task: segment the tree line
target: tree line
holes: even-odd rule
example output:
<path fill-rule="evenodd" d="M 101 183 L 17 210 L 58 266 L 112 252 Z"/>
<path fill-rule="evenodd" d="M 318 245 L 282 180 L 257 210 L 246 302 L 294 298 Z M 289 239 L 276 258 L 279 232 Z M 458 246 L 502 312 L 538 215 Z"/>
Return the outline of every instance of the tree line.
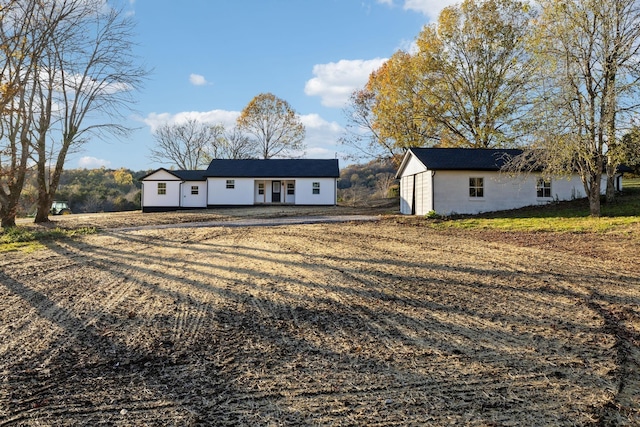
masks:
<path fill-rule="evenodd" d="M 112 212 L 137 210 L 141 209 L 141 184 L 140 179 L 152 171 L 133 171 L 125 168 L 115 169 L 108 169 L 103 167 L 98 169 L 74 169 L 64 170 L 61 175 L 55 199 L 67 202 L 73 213 Z M 35 216 L 37 208 L 38 192 L 37 178 L 35 173 L 29 172 L 26 176 L 24 188 L 17 211 L 17 217 Z"/>
<path fill-rule="evenodd" d="M 354 92 L 346 111 L 349 124 L 342 142 L 371 157 L 399 159 L 408 148 L 424 146 L 486 148 L 517 147 L 525 149 L 523 155 L 509 161 L 512 172 L 542 171 L 548 177 L 579 172 L 589 200 L 591 215 L 600 216 L 601 179 L 605 173 L 610 178 L 621 163 L 637 161 L 639 149 L 637 119 L 640 82 L 640 6 L 636 0 L 545 0 L 531 1 L 509 0 L 464 0 L 460 4 L 443 9 L 436 22 L 425 26 L 415 40 L 415 49 L 408 51 L 399 50 L 380 68 L 371 74 L 365 87 Z M 607 186 L 607 200 L 613 200 L 614 186 L 611 178 Z"/>
<path fill-rule="evenodd" d="M 55 200 L 67 202 L 73 214 L 82 213 L 132 211 L 141 209 L 141 178 L 154 171 L 150 170 L 134 171 L 126 168 L 112 169 L 103 167 L 96 169 L 69 169 L 62 172 Z M 351 164 L 341 169 L 338 184 L 339 203 L 358 205 L 376 200 L 397 198 L 397 182 L 395 178 L 395 166 L 389 161 L 374 160 L 363 164 Z M 38 190 L 37 175 L 32 171 L 26 174 L 24 189 L 17 210 L 17 217 L 34 216 L 37 209 Z"/>

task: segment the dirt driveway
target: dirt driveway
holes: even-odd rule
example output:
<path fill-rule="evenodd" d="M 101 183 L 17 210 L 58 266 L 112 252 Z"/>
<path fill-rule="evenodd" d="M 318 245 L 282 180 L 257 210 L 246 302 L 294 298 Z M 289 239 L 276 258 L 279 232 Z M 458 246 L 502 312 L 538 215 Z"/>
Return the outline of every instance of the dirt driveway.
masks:
<path fill-rule="evenodd" d="M 385 218 L 378 221 L 284 225 L 277 227 L 212 227 L 124 230 L 108 230 L 73 240 L 50 242 L 44 251 L 3 254 L 0 264 L 0 425 L 528 425 L 638 425 L 640 421 L 638 350 L 640 343 L 640 270 L 635 259 L 621 261 L 598 255 L 597 241 L 581 241 L 590 251 L 515 238 L 502 240 L 495 235 L 439 232 Z"/>

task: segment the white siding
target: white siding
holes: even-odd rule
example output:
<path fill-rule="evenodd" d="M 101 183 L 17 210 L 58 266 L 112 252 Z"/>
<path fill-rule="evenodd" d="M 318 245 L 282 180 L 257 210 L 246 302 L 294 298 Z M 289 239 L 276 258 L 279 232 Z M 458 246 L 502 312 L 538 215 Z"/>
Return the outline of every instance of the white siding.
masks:
<path fill-rule="evenodd" d="M 182 185 L 182 202 L 181 206 L 193 208 L 198 207 L 203 207 L 203 208 L 207 206 L 207 183 L 204 181 L 185 181 Z M 197 187 L 197 195 L 192 194 L 192 187 Z"/>
<path fill-rule="evenodd" d="M 334 205 L 336 202 L 336 178 L 297 178 L 295 185 L 295 205 Z M 320 186 L 319 194 L 313 194 L 313 183 L 317 182 Z"/>
<path fill-rule="evenodd" d="M 254 202 L 260 204 L 267 203 L 271 203 L 272 199 L 271 186 L 271 181 L 269 180 L 256 179 L 254 187 Z M 263 194 L 259 194 L 260 188 L 259 184 L 263 184 Z"/>
<path fill-rule="evenodd" d="M 160 170 L 144 178 L 142 183 L 143 187 L 142 194 L 142 207 L 180 207 L 180 179 L 174 175 L 164 170 Z M 158 183 L 162 183 L 166 184 L 166 194 L 162 195 L 158 193 Z"/>
<path fill-rule="evenodd" d="M 297 185 L 295 180 L 285 180 L 287 181 L 283 181 L 283 194 L 282 196 L 285 203 L 290 204 L 295 204 L 296 200 Z M 292 189 L 293 193 L 294 194 L 289 194 L 289 188 L 288 188 L 292 183 L 293 187 Z"/>
<path fill-rule="evenodd" d="M 401 177 L 400 182 L 400 213 L 409 215 L 412 214 L 413 196 L 413 187 L 414 175 L 406 175 Z"/>
<path fill-rule="evenodd" d="M 421 161 L 417 159 L 413 153 L 410 153 L 410 156 L 402 172 L 402 176 L 411 175 L 417 174 L 425 171 L 427 169 Z"/>
<path fill-rule="evenodd" d="M 208 186 L 207 192 L 208 196 L 208 205 L 254 205 L 254 178 L 208 178 L 207 182 Z M 226 188 L 228 179 L 234 180 L 234 189 Z M 270 187 L 266 187 L 266 191 L 270 191 Z"/>
<path fill-rule="evenodd" d="M 432 179 L 431 170 L 426 172 L 420 173 L 415 175 L 415 211 L 416 215 L 425 215 L 433 209 L 432 196 Z"/>
<path fill-rule="evenodd" d="M 569 180 L 565 178 L 556 178 L 551 180 L 551 198 L 538 198 L 536 191 L 537 174 L 512 177 L 498 172 L 480 171 L 437 171 L 433 179 L 434 191 L 434 210 L 439 214 L 447 215 L 454 214 L 471 214 L 512 209 L 539 204 L 546 204 L 555 200 L 568 200 L 585 197 L 583 186 L 579 178 L 575 176 Z M 484 184 L 484 197 L 476 198 L 469 196 L 469 178 L 483 178 Z"/>
<path fill-rule="evenodd" d="M 431 172 L 427 170 L 423 165 L 411 152 L 401 172 L 400 181 L 400 212 L 403 214 L 412 214 L 412 210 L 417 215 L 424 215 L 433 209 L 432 194 L 432 185 Z"/>

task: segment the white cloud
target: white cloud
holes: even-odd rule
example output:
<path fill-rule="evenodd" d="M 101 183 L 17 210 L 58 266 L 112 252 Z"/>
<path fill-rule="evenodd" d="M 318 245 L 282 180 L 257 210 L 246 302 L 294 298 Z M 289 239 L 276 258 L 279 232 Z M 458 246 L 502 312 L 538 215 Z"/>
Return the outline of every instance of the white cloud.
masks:
<path fill-rule="evenodd" d="M 460 3 L 461 0 L 404 0 L 403 10 L 410 10 L 418 12 L 423 14 L 432 19 L 436 19 L 438 16 L 441 10 L 448 6 L 455 4 Z"/>
<path fill-rule="evenodd" d="M 160 126 L 166 124 L 175 124 L 187 122 L 189 120 L 196 120 L 204 123 L 217 124 L 223 124 L 228 130 L 235 126 L 236 120 L 240 113 L 236 111 L 216 110 L 201 112 L 194 111 L 188 112 L 182 112 L 174 114 L 166 113 L 149 113 L 142 121 L 150 127 L 152 133 Z"/>
<path fill-rule="evenodd" d="M 201 75 L 197 74 L 190 74 L 189 80 L 191 84 L 195 85 L 196 86 L 200 86 L 207 85 L 208 83 L 205 77 Z"/>
<path fill-rule="evenodd" d="M 350 94 L 355 90 L 365 85 L 371 72 L 380 67 L 387 58 L 376 58 L 369 60 L 342 60 L 325 64 L 318 64 L 313 67 L 313 73 L 315 77 L 307 81 L 305 88 L 305 93 L 309 96 L 320 96 L 322 105 L 329 107 L 341 108 L 347 104 Z"/>
<path fill-rule="evenodd" d="M 111 164 L 111 162 L 107 160 L 89 156 L 84 156 L 79 159 L 78 164 L 78 168 L 89 169 L 95 169 L 103 167 L 109 167 Z"/>
<path fill-rule="evenodd" d="M 402 4 L 403 10 L 409 10 L 424 14 L 426 16 L 432 19 L 436 19 L 438 16 L 441 10 L 448 6 L 462 2 L 459 0 L 398 0 L 397 2 Z M 390 6 L 394 6 L 395 0 L 376 0 L 380 4 L 384 4 Z"/>
<path fill-rule="evenodd" d="M 306 130 L 305 142 L 307 146 L 306 153 L 306 158 L 333 158 L 336 152 L 340 150 L 338 140 L 343 133 L 343 127 L 335 122 L 329 122 L 317 114 L 299 115 L 301 121 L 304 125 Z"/>

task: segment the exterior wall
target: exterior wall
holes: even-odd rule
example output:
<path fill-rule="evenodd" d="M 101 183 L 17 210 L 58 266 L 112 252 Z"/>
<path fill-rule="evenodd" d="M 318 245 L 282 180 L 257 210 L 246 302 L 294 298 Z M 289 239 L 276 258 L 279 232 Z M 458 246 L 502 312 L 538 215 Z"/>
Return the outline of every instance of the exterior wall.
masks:
<path fill-rule="evenodd" d="M 207 185 L 206 181 L 186 181 L 182 183 L 181 190 L 181 201 L 182 199 L 181 207 L 188 207 L 192 208 L 201 207 L 203 208 L 207 206 Z M 198 195 L 192 195 L 192 187 L 198 186 Z"/>
<path fill-rule="evenodd" d="M 272 186 L 274 181 L 281 183 L 281 196 L 280 202 L 275 203 L 295 204 L 296 200 L 296 179 L 278 179 L 274 180 L 260 179 L 255 179 L 254 192 L 254 202 L 257 204 L 266 204 L 273 203 L 273 197 Z M 287 187 L 289 184 L 293 184 L 293 194 L 288 194 Z M 259 185 L 264 183 L 264 194 L 259 194 Z"/>
<path fill-rule="evenodd" d="M 424 215 L 433 210 L 432 189 L 432 175 L 431 171 L 427 171 L 415 175 L 415 215 Z"/>
<path fill-rule="evenodd" d="M 411 152 L 411 154 L 403 170 L 402 176 L 408 175 L 412 175 L 420 173 L 425 171 L 426 169 L 425 165 L 419 160 Z"/>
<path fill-rule="evenodd" d="M 226 189 L 227 178 L 208 178 L 208 205 L 249 205 L 265 203 L 272 203 L 272 181 L 281 181 L 281 203 L 301 205 L 334 205 L 336 201 L 336 178 L 311 178 L 279 179 L 275 180 L 269 179 L 235 178 L 235 189 Z M 287 195 L 287 183 L 294 182 L 294 195 Z M 320 194 L 313 194 L 313 182 L 320 182 Z M 265 195 L 259 195 L 259 183 L 264 183 Z"/>
<path fill-rule="evenodd" d="M 285 180 L 287 181 L 283 181 L 283 185 L 282 190 L 283 191 L 282 196 L 284 203 L 289 204 L 295 204 L 296 202 L 296 197 L 297 189 L 296 180 Z M 289 184 L 293 184 L 293 194 L 287 194 L 289 193 L 288 188 Z"/>
<path fill-rule="evenodd" d="M 253 178 L 207 178 L 207 191 L 208 205 L 254 205 L 254 191 L 256 192 Z M 230 189 L 226 188 L 227 179 L 234 179 L 234 188 Z M 270 191 L 270 188 L 266 188 L 266 191 Z"/>
<path fill-rule="evenodd" d="M 337 200 L 337 182 L 336 178 L 297 178 L 295 185 L 295 205 L 335 205 Z M 320 189 L 319 194 L 313 194 L 313 183 L 316 182 L 320 184 Z"/>
<path fill-rule="evenodd" d="M 414 175 L 405 175 L 400 178 L 400 210 L 401 214 L 412 215 L 413 197 L 413 191 Z"/>
<path fill-rule="evenodd" d="M 142 199 L 141 202 L 143 209 L 151 207 L 158 207 L 162 208 L 173 207 L 178 208 L 180 205 L 180 186 L 181 182 L 179 178 L 165 171 L 161 170 L 143 179 Z M 166 183 L 166 194 L 162 195 L 158 195 L 158 183 Z"/>
<path fill-rule="evenodd" d="M 558 178 L 551 180 L 551 197 L 541 198 L 537 197 L 536 188 L 536 183 L 540 175 L 532 174 L 527 176 L 513 177 L 497 172 L 485 171 L 437 171 L 433 177 L 434 193 L 434 210 L 439 214 L 447 215 L 454 214 L 471 214 L 512 209 L 539 204 L 546 204 L 555 200 L 568 200 L 585 197 L 584 189 L 579 177 L 575 176 L 570 179 Z M 483 178 L 484 184 L 484 197 L 473 198 L 469 196 L 469 178 Z"/>
<path fill-rule="evenodd" d="M 432 190 L 432 178 L 431 171 L 421 172 L 413 175 L 406 175 L 401 178 L 400 211 L 403 214 L 408 214 L 425 215 L 433 209 Z"/>
<path fill-rule="evenodd" d="M 254 203 L 261 204 L 272 203 L 272 180 L 266 180 L 256 179 L 254 183 Z M 264 194 L 259 194 L 259 184 L 264 184 Z"/>

